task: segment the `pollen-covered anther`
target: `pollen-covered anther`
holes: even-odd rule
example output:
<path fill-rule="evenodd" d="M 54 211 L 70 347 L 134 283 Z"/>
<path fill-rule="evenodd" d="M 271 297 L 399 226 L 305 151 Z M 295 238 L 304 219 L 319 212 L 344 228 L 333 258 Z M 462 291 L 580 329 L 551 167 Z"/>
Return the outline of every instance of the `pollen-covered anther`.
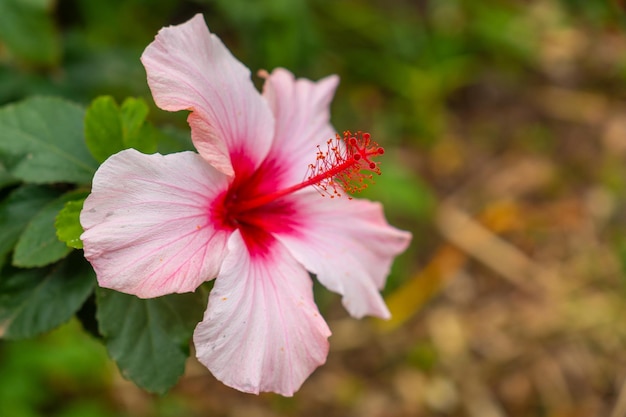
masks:
<path fill-rule="evenodd" d="M 309 166 L 307 181 L 317 188 L 322 195 L 326 195 L 331 197 L 340 196 L 343 191 L 353 193 L 363 191 L 373 180 L 372 172 L 380 175 L 379 163 L 372 159 L 384 154 L 384 149 L 372 141 L 369 133 L 345 131 L 343 137 L 336 134 L 336 138 L 329 140 L 325 152 L 319 146 L 315 163 Z"/>

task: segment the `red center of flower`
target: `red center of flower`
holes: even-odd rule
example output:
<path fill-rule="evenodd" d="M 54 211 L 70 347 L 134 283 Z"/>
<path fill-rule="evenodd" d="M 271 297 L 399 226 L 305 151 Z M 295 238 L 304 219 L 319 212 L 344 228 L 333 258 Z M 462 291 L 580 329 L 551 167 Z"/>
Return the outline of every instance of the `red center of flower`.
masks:
<path fill-rule="evenodd" d="M 373 159 L 383 154 L 385 150 L 373 141 L 368 133 L 345 131 L 343 137 L 338 135 L 333 139 L 328 140 L 325 150 L 318 146 L 315 163 L 309 164 L 305 180 L 300 183 L 281 189 L 269 192 L 262 192 L 261 187 L 267 179 L 267 175 L 272 175 L 272 167 L 264 164 L 254 173 L 247 175 L 237 174 L 229 189 L 218 199 L 212 211 L 215 222 L 230 230 L 239 229 L 249 247 L 254 246 L 260 248 L 271 238 L 271 233 L 293 229 L 293 206 L 281 198 L 304 188 L 312 186 L 319 190 L 322 196 L 339 197 L 344 192 L 352 193 L 362 191 L 372 182 L 374 173 L 380 175 L 379 163 Z"/>

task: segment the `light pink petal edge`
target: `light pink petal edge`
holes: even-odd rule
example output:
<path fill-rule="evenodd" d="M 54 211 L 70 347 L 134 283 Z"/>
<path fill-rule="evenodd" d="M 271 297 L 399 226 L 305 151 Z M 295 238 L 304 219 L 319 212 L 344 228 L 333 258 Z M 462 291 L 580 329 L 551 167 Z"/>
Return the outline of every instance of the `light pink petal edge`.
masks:
<path fill-rule="evenodd" d="M 269 73 L 261 74 L 266 78 L 263 90 L 263 95 L 267 100 L 276 120 L 274 140 L 267 158 L 269 162 L 274 162 L 276 181 L 282 186 L 290 186 L 302 180 L 307 170 L 308 165 L 315 162 L 318 144 L 325 146 L 327 140 L 335 137 L 335 132 L 330 123 L 330 104 L 339 81 L 339 77 L 332 75 L 315 82 L 305 79 L 296 79 L 292 73 L 285 69 L 278 68 Z"/>
<path fill-rule="evenodd" d="M 327 288 L 342 295 L 343 304 L 351 315 L 358 318 L 368 315 L 389 319 L 390 314 L 379 292 L 383 288 L 394 258 L 406 249 L 411 239 L 411 234 L 390 226 L 385 219 L 381 205 L 367 200 L 323 197 L 313 190 L 307 190 L 295 194 L 292 198 L 297 207 L 300 231 L 275 235 L 308 270 L 317 275 L 317 279 Z"/>
<path fill-rule="evenodd" d="M 274 129 L 273 116 L 266 102 L 255 88 L 250 78 L 250 71 L 229 52 L 219 38 L 209 32 L 201 14 L 182 24 L 161 29 L 154 40 L 146 49 L 141 58 L 148 76 L 148 82 L 156 104 L 167 111 L 191 110 L 189 121 L 192 131 L 192 139 L 200 155 L 220 171 L 231 176 L 238 170 L 237 163 L 233 158 L 238 158 L 252 164 L 252 169 L 258 166 L 265 157 L 271 145 Z"/>
<path fill-rule="evenodd" d="M 313 301 L 312 283 L 306 271 L 293 258 L 281 244 L 275 241 L 264 256 L 250 257 L 240 233 L 235 231 L 228 243 L 229 252 L 210 295 L 208 307 L 203 320 L 196 328 L 193 339 L 198 359 L 220 380 L 227 385 L 242 391 L 252 393 L 270 391 L 291 397 L 313 370 L 326 361 L 330 331 Z"/>
<path fill-rule="evenodd" d="M 100 286 L 146 298 L 156 297 L 166 294 L 193 291 L 202 283 L 216 276 L 224 256 L 228 234 L 214 228 L 207 213 L 212 200 L 227 187 L 227 177 L 214 169 L 195 153 L 187 152 L 165 155 L 144 155 L 130 148 L 112 156 L 103 163 L 94 176 L 92 191 L 85 202 L 79 219 L 85 231 L 82 235 L 85 256 L 94 267 Z"/>

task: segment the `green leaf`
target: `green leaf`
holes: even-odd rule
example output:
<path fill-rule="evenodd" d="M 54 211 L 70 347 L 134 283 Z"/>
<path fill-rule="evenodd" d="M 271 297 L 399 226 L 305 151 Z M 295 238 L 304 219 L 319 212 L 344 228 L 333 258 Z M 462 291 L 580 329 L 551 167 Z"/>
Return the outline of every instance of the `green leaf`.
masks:
<path fill-rule="evenodd" d="M 100 332 L 104 336 L 106 345 L 112 359 L 116 361 L 121 372 L 124 376 L 150 392 L 164 393 L 176 383 L 184 371 L 184 365 L 189 353 L 189 342 L 196 324 L 201 320 L 205 306 L 204 298 L 200 292 L 189 294 L 174 294 L 152 299 L 143 299 L 109 290 L 98 288 L 96 292 L 98 309 L 97 314 Z"/>
<path fill-rule="evenodd" d="M 95 274 L 89 263 L 77 252 L 53 267 L 23 270 L 10 268 L 0 281 L 0 329 L 4 330 L 2 337 L 9 339 L 20 339 L 29 338 L 50 330 L 67 321 L 81 306 L 92 291 L 95 283 Z"/>
<path fill-rule="evenodd" d="M 83 134 L 83 125 L 84 111 L 79 106 L 59 98 L 36 97 L 0 109 L 0 152 L 7 155 L 9 173 L 22 181 L 41 184 L 59 182 L 82 183 L 90 183 L 97 165 L 85 146 Z"/>
<path fill-rule="evenodd" d="M 17 184 L 20 181 L 11 176 L 7 169 L 7 165 L 5 161 L 4 162 L 3 157 L 4 156 L 0 155 L 0 189 L 1 189 L 9 185 Z"/>
<path fill-rule="evenodd" d="M 157 132 L 157 139 L 158 147 L 157 149 L 160 153 L 165 154 L 190 150 L 194 150 L 189 129 L 185 130 L 170 125 L 158 130 L 154 128 Z"/>
<path fill-rule="evenodd" d="M 148 114 L 149 108 L 143 99 L 128 97 L 123 103 L 121 107 L 120 114 L 123 131 L 126 144 L 133 138 L 139 134 Z"/>
<path fill-rule="evenodd" d="M 13 0 L 1 0 L 0 5 L 0 39 L 13 54 L 22 59 L 33 63 L 50 65 L 58 62 L 60 55 L 60 40 L 52 19 L 51 13 L 53 0 L 35 1 Z"/>
<path fill-rule="evenodd" d="M 85 198 L 76 200 L 68 201 L 56 217 L 55 224 L 57 238 L 61 241 L 66 243 L 68 247 L 79 249 L 83 249 L 83 244 L 80 237 L 83 232 L 82 226 L 80 223 L 80 213 L 82 210 Z"/>
<path fill-rule="evenodd" d="M 85 115 L 85 136 L 87 147 L 95 159 L 99 162 L 103 162 L 111 155 L 118 152 L 124 148 L 122 128 L 119 115 L 119 109 L 113 98 L 109 96 L 103 96 L 95 99 L 88 108 Z"/>
<path fill-rule="evenodd" d="M 157 151 L 158 143 L 162 136 L 162 133 L 150 123 L 145 123 L 136 133 L 132 133 L 125 137 L 125 142 L 126 148 L 133 148 L 143 153 L 150 154 Z"/>
<path fill-rule="evenodd" d="M 128 147 L 131 147 L 148 154 L 154 153 L 158 150 L 159 144 L 162 140 L 170 140 L 172 139 L 166 136 L 168 135 L 149 123 L 145 123 L 135 137 L 129 137 L 127 140 Z"/>
<path fill-rule="evenodd" d="M 112 155 L 124 149 L 133 148 L 145 153 L 152 153 L 156 151 L 157 143 L 157 137 L 152 126 L 146 122 L 148 107 L 143 99 L 127 98 L 120 108 L 111 96 L 101 96 L 94 100 L 87 110 L 85 117 L 85 135 L 87 146 L 92 154 L 100 163 Z"/>
<path fill-rule="evenodd" d="M 55 219 L 66 203 L 77 199 L 86 198 L 87 192 L 69 192 L 57 199 L 43 206 L 28 224 L 17 242 L 13 256 L 13 265 L 20 267 L 40 267 L 57 261 L 68 255 L 72 249 L 58 239 L 55 227 Z"/>
<path fill-rule="evenodd" d="M 31 220 L 38 212 L 41 208 L 58 197 L 60 192 L 44 187 L 31 185 L 27 185 L 16 189 L 0 204 L 0 257 L 3 257 L 11 251 L 18 240 L 23 231 Z"/>

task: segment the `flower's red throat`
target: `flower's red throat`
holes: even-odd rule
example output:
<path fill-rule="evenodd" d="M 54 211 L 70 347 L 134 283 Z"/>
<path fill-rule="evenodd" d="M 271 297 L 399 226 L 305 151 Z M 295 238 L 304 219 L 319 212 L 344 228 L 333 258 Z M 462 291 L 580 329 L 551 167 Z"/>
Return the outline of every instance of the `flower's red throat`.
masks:
<path fill-rule="evenodd" d="M 325 150 L 318 146 L 315 162 L 309 165 L 305 178 L 302 182 L 285 188 L 269 192 L 259 192 L 259 185 L 266 181 L 266 176 L 271 174 L 271 169 L 262 169 L 244 180 L 236 178 L 229 189 L 212 208 L 212 218 L 228 230 L 240 229 L 246 241 L 260 243 L 268 233 L 289 230 L 293 225 L 293 216 L 288 215 L 294 210 L 287 202 L 283 201 L 283 197 L 310 186 L 315 187 L 321 195 L 333 198 L 342 196 L 344 192 L 351 193 L 362 191 L 373 181 L 373 174 L 380 174 L 379 162 L 373 160 L 384 153 L 384 149 L 372 140 L 369 133 L 345 131 L 343 137 L 339 135 L 327 141 Z"/>

